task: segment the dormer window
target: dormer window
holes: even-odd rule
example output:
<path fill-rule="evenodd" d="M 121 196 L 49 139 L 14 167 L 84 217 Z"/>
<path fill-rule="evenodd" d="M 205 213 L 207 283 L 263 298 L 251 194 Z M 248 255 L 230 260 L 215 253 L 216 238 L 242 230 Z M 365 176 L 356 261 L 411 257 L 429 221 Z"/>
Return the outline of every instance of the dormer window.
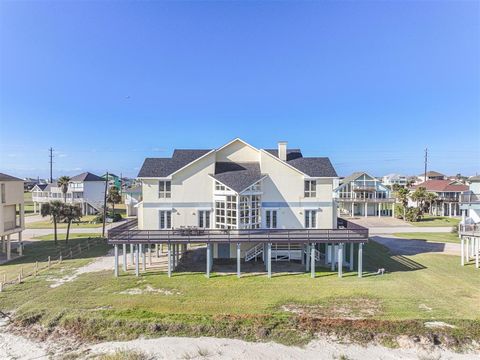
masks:
<path fill-rule="evenodd" d="M 304 185 L 304 195 L 307 199 L 307 197 L 312 198 L 316 197 L 316 181 L 314 180 L 305 180 Z"/>
<path fill-rule="evenodd" d="M 159 184 L 159 198 L 171 198 L 171 181 L 160 181 Z"/>

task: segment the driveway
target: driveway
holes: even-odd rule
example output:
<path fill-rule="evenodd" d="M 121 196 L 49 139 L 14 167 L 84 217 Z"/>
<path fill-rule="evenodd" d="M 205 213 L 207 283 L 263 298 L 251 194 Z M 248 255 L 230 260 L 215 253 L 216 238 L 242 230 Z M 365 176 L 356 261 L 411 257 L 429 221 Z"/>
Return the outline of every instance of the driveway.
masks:
<path fill-rule="evenodd" d="M 390 236 L 372 236 L 370 239 L 387 247 L 393 255 L 414 255 L 424 253 L 434 253 L 460 256 L 460 244 L 433 242 L 422 240 L 406 239 Z"/>

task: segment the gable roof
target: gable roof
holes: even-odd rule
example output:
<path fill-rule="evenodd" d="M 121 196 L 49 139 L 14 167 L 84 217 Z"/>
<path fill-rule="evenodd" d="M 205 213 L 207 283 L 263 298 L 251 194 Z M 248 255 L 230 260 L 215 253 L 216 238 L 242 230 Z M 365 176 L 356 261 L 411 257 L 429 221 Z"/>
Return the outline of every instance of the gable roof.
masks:
<path fill-rule="evenodd" d="M 70 178 L 70 181 L 77 181 L 81 182 L 90 181 L 105 181 L 105 179 L 101 177 L 96 175 L 89 172 L 85 172 Z"/>
<path fill-rule="evenodd" d="M 355 172 L 341 180 L 341 183 L 344 184 L 348 183 L 356 179 L 364 174 L 367 175 L 371 177 L 368 173 L 361 171 L 357 172 Z"/>
<path fill-rule="evenodd" d="M 200 149 L 175 149 L 171 158 L 146 158 L 139 172 L 138 177 L 166 177 L 206 154 L 212 150 Z"/>
<path fill-rule="evenodd" d="M 409 188 L 414 190 L 420 187 L 424 187 L 427 191 L 440 192 L 459 192 L 466 191 L 470 188 L 466 185 L 460 184 L 456 184 L 456 181 L 446 180 L 427 180 L 427 181 L 413 186 Z"/>
<path fill-rule="evenodd" d="M 216 162 L 215 167 L 215 174 L 210 175 L 226 186 L 238 193 L 246 189 L 261 179 L 264 175 L 261 174 L 259 162 L 246 162 L 242 163 L 230 162 Z"/>
<path fill-rule="evenodd" d="M 42 191 L 46 190 L 44 189 L 49 185 L 47 184 L 34 184 L 36 185 L 32 188 L 32 192 L 35 188 L 37 188 Z"/>
<path fill-rule="evenodd" d="M 0 181 L 22 181 L 23 183 L 23 180 L 10 175 L 4 173 L 0 173 Z"/>
<path fill-rule="evenodd" d="M 309 176 L 314 177 L 336 177 L 338 176 L 335 170 L 328 157 L 303 157 L 300 149 L 287 149 L 287 159 L 286 163 L 301 172 Z M 265 149 L 265 151 L 274 156 L 278 158 L 278 149 Z"/>

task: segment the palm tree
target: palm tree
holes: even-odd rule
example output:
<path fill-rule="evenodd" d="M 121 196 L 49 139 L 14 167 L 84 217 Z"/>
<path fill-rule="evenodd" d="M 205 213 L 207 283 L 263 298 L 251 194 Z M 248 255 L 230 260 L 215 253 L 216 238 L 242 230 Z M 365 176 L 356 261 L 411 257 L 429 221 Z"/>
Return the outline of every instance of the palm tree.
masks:
<path fill-rule="evenodd" d="M 70 177 L 66 176 L 61 176 L 58 180 L 57 182 L 58 188 L 59 186 L 63 194 L 65 204 L 66 202 L 66 198 L 70 181 Z"/>
<path fill-rule="evenodd" d="M 112 204 L 112 210 L 114 220 L 115 218 L 115 204 L 116 204 L 120 203 L 121 199 L 121 195 L 120 195 L 118 190 L 115 186 L 111 186 L 108 192 L 107 199 L 108 204 L 109 203 Z"/>
<path fill-rule="evenodd" d="M 423 212 L 425 208 L 425 202 L 427 198 L 427 192 L 425 187 L 418 187 L 410 196 L 412 200 L 417 202 L 417 205 L 419 209 Z"/>
<path fill-rule="evenodd" d="M 76 205 L 68 204 L 64 204 L 63 207 L 61 215 L 61 220 L 67 222 L 67 230 L 66 234 L 65 243 L 68 244 L 69 234 L 70 228 L 72 221 L 79 221 L 82 215 L 82 212 L 80 207 Z"/>
<path fill-rule="evenodd" d="M 57 222 L 61 219 L 64 204 L 61 201 L 55 200 L 48 203 L 43 204 L 41 208 L 41 213 L 42 217 L 49 216 L 53 217 L 52 218 L 53 223 L 54 227 L 54 242 L 56 246 L 57 244 L 57 239 L 58 241 L 57 232 Z"/>
<path fill-rule="evenodd" d="M 436 201 L 437 197 L 438 197 L 436 193 L 432 192 L 428 192 L 426 195 L 426 202 L 428 205 L 428 210 L 432 215 L 432 204 Z"/>
<path fill-rule="evenodd" d="M 403 218 L 405 221 L 407 209 L 408 203 L 408 198 L 409 190 L 405 188 L 399 188 L 395 193 L 396 197 L 401 204 L 402 204 L 403 210 Z"/>

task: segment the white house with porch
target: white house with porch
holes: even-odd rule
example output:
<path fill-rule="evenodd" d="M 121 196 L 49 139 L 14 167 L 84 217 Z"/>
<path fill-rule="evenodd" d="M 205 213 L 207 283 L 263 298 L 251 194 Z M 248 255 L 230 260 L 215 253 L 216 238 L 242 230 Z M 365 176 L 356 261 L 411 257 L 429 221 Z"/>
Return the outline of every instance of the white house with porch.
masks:
<path fill-rule="evenodd" d="M 126 216 L 128 217 L 137 216 L 137 211 L 138 203 L 141 201 L 142 197 L 142 186 L 135 186 L 128 189 L 127 189 L 123 192 L 124 196 L 124 201 L 126 208 Z"/>
<path fill-rule="evenodd" d="M 381 183 L 383 182 L 365 172 L 355 172 L 342 180 L 340 185 L 334 191 L 334 197 L 338 205 L 338 209 L 339 215 L 354 217 L 355 216 L 379 216 L 394 216 L 394 210 L 395 200 L 391 195 L 391 190 Z"/>
<path fill-rule="evenodd" d="M 24 215 L 24 180 L 2 173 L 0 173 L 0 238 L 2 243 L 1 250 L 7 261 L 11 259 L 12 236 L 16 236 L 18 241 L 17 248 L 21 256 L 22 244 L 22 232 L 25 228 Z"/>
<path fill-rule="evenodd" d="M 140 261 L 146 269 L 145 248 L 150 253 L 152 245 L 168 245 L 168 273 L 169 277 L 187 249 L 187 245 L 193 243 L 206 244 L 206 271 L 208 277 L 215 259 L 220 262 L 236 259 L 239 277 L 241 264 L 263 262 L 269 277 L 272 271 L 272 261 L 282 261 L 305 266 L 306 271 L 310 270 L 314 278 L 316 266 L 326 266 L 338 269 L 340 277 L 344 266 L 354 269 L 354 247 L 358 246 L 359 277 L 362 272 L 362 246 L 368 239 L 368 230 L 351 224 L 338 229 L 336 203 L 333 198 L 333 191 L 338 182 L 337 173 L 327 157 L 304 157 L 300 149 L 289 149 L 286 142 L 279 142 L 277 149 L 259 149 L 237 138 L 216 149 L 176 149 L 169 158 L 146 158 L 138 176 L 142 184 L 142 199 L 136 206 L 138 210 L 138 219 L 108 231 L 108 241 L 115 246 L 115 274 L 118 275 L 118 258 L 119 246 L 123 246 L 123 269 L 128 269 L 127 245 L 130 245 L 131 261 L 138 277 Z"/>
<path fill-rule="evenodd" d="M 87 172 L 71 177 L 66 196 L 66 203 L 77 204 L 81 207 L 83 215 L 89 215 L 97 213 L 103 206 L 105 190 L 105 179 L 89 172 Z M 32 191 L 32 200 L 34 204 L 34 212 L 40 212 L 42 204 L 54 200 L 64 200 L 64 195 L 56 182 L 43 185 L 35 185 Z"/>

